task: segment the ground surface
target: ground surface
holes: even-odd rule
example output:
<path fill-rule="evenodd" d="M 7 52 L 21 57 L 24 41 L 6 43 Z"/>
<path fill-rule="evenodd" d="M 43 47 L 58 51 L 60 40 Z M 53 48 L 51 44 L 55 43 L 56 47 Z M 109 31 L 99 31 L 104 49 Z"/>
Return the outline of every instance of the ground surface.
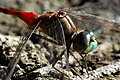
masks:
<path fill-rule="evenodd" d="M 75 9 L 76 13 L 81 10 L 82 11 L 92 14 L 101 16 L 111 20 L 114 19 L 119 23 L 120 23 L 120 8 L 119 4 L 120 4 L 119 0 L 108 0 L 95 3 L 96 2 L 88 2 L 84 4 L 83 3 L 81 4 L 75 5 L 73 0 L 69 3 L 68 1 L 62 0 L 61 1 L 57 0 L 53 3 L 53 0 L 44 0 L 46 1 L 38 0 L 11 0 L 13 1 L 7 0 L 8 1 L 1 0 L 0 5 L 5 7 L 10 8 L 16 9 L 24 11 L 34 11 L 41 14 L 46 11 L 54 10 L 56 11 L 61 8 L 71 8 L 70 4 L 76 6 L 78 7 L 76 8 Z M 41 74 L 36 73 L 33 71 L 46 65 L 49 66 L 52 60 L 51 57 L 57 53 L 61 53 L 63 50 L 63 48 L 59 46 L 56 46 L 41 39 L 40 39 L 38 43 L 34 43 L 33 41 L 29 41 L 27 45 L 25 46 L 27 46 L 23 52 L 14 74 L 12 78 L 12 80 L 21 79 L 38 80 L 45 79 L 56 79 L 60 80 L 60 73 L 55 70 L 52 68 L 46 68 L 50 70 L 51 71 L 45 74 L 45 75 L 41 73 Z M 104 32 L 97 36 L 97 39 L 99 44 L 97 49 L 96 49 L 92 52 L 88 54 L 87 58 L 87 62 L 89 70 L 94 70 L 98 68 L 112 64 L 113 64 L 120 61 L 120 25 L 116 26 L 115 24 L 109 25 L 111 24 L 106 24 L 104 25 L 109 27 L 103 27 Z M 12 58 L 17 46 L 19 45 L 20 39 L 21 33 L 26 25 L 24 22 L 17 18 L 12 16 L 10 16 L 0 13 L 0 74 L 3 74 L 2 70 L 3 71 L 6 69 L 9 62 Z M 78 74 L 82 74 L 81 68 L 84 63 L 82 65 L 82 61 L 79 55 L 75 52 L 73 52 L 76 57 L 80 60 L 81 64 L 80 66 L 72 56 L 70 56 L 70 63 L 72 67 L 76 69 Z M 95 80 L 119 80 L 120 76 L 120 70 L 117 70 L 116 73 L 108 75 L 103 76 L 103 77 L 98 79 L 98 78 Z M 60 68 L 61 61 L 59 61 L 56 66 L 56 67 Z M 81 26 L 83 26 L 89 24 L 89 23 L 86 18 L 86 23 Z M 76 77 L 76 75 L 73 71 L 73 77 Z M 76 9 L 81 5 L 83 6 L 79 9 Z M 94 20 L 93 19 L 90 23 L 91 24 L 91 22 L 94 24 Z M 94 26 L 93 25 L 88 25 L 92 28 Z M 64 58 L 65 58 L 63 55 L 63 62 L 65 62 Z M 76 0 L 74 1 L 78 1 L 80 0 Z M 73 10 L 69 10 L 69 12 L 71 11 Z M 35 39 L 36 41 L 39 39 Z M 49 54 L 53 54 L 52 56 Z M 111 27 L 114 26 L 116 27 Z"/>

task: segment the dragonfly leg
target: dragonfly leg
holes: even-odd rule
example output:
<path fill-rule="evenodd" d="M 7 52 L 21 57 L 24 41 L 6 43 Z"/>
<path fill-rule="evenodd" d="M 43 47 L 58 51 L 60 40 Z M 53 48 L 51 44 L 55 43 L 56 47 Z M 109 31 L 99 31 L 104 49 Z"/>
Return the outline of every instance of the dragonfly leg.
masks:
<path fill-rule="evenodd" d="M 65 50 L 57 57 L 58 58 L 54 60 L 53 65 L 53 67 L 56 63 L 62 56 L 65 52 L 67 53 L 67 57 L 66 66 L 70 66 L 69 65 L 69 58 L 68 60 L 69 56 L 68 50 L 69 49 Z M 40 38 L 48 41 L 57 45 L 58 45 L 60 44 L 56 41 L 51 39 L 49 39 L 43 36 L 33 33 L 33 35 Z M 69 68 L 70 67 L 68 67 L 68 68 Z"/>
<path fill-rule="evenodd" d="M 76 57 L 75 57 L 71 51 L 69 51 L 70 55 L 74 56 L 73 57 L 78 63 L 80 66 L 80 63 Z"/>
<path fill-rule="evenodd" d="M 89 78 L 88 67 L 86 59 L 86 56 L 84 56 L 80 53 L 78 51 L 79 54 L 82 58 L 84 62 L 85 68 L 88 76 Z M 86 54 L 85 53 L 85 55 L 86 55 Z"/>
<path fill-rule="evenodd" d="M 71 56 L 72 55 L 77 62 L 78 62 L 78 63 L 80 67 L 80 62 L 78 60 L 73 54 L 70 50 L 69 52 Z M 81 77 L 77 71 L 72 67 L 69 68 L 74 72 L 74 73 L 80 77 Z"/>
<path fill-rule="evenodd" d="M 59 69 L 54 66 L 53 67 L 54 69 L 62 74 L 63 74 L 69 78 L 69 76 L 63 72 L 64 70 L 63 69 Z"/>
<path fill-rule="evenodd" d="M 54 67 L 57 62 L 62 56 L 64 54 L 65 50 L 58 56 L 58 57 L 53 60 L 52 66 Z"/>
<path fill-rule="evenodd" d="M 71 71 L 72 71 L 81 78 L 80 74 L 72 67 L 70 67 Z"/>
<path fill-rule="evenodd" d="M 53 59 L 52 66 L 54 69 L 61 73 L 64 73 L 60 71 L 62 70 L 60 70 L 56 68 L 55 69 L 55 65 L 60 58 L 66 53 L 67 54 L 66 57 L 66 69 L 69 70 L 69 61 L 68 57 L 69 59 L 68 47 L 66 51 L 66 49 L 57 57 Z M 48 41 L 54 44 L 59 45 L 60 43 L 55 40 L 49 39 L 41 35 L 33 33 L 33 35 L 40 38 Z M 66 75 L 65 72 L 64 74 Z M 68 77 L 68 76 L 67 75 L 67 77 Z"/>
<path fill-rule="evenodd" d="M 70 77 L 68 75 L 63 72 L 63 70 L 59 70 L 59 69 L 55 67 L 55 65 L 60 58 L 61 58 L 65 51 L 65 49 L 58 57 L 53 60 L 52 67 L 59 72 L 63 74 L 68 77 Z"/>
<path fill-rule="evenodd" d="M 62 72 L 65 71 L 61 69 L 60 71 L 59 69 L 55 67 L 55 65 L 60 58 L 61 58 L 65 51 L 65 50 L 57 57 L 59 58 L 54 59 L 54 61 L 52 65 L 54 69 L 63 74 L 69 78 L 69 77 L 66 73 Z M 77 72 L 76 70 L 69 66 L 68 68 L 74 72 L 74 73 L 80 77 L 80 76 Z M 79 64 L 80 64 L 78 60 L 77 59 L 71 52 L 70 50 L 70 55 L 72 55 L 75 59 L 75 61 L 76 59 Z M 68 70 L 67 69 L 67 71 L 68 71 Z"/>
<path fill-rule="evenodd" d="M 32 35 L 45 40 L 55 44 L 58 45 L 59 45 L 57 41 L 50 39 L 47 38 L 39 34 L 32 33 L 34 34 Z M 58 56 L 58 57 L 53 60 L 52 66 L 54 66 L 57 62 L 62 56 L 64 54 L 65 50 Z"/>

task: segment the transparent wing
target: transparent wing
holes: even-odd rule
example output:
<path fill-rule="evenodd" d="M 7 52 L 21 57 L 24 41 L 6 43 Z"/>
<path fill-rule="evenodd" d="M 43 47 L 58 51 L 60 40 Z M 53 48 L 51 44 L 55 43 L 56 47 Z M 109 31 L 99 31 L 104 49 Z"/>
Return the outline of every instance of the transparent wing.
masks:
<path fill-rule="evenodd" d="M 54 46 L 53 51 L 50 51 L 51 55 L 54 55 L 54 57 L 57 56 L 56 57 L 61 54 L 65 49 L 66 51 L 66 43 L 65 36 L 64 32 L 63 27 L 58 17 L 53 16 L 53 17 L 46 19 L 48 18 L 43 19 L 41 23 L 40 28 L 41 28 L 43 32 L 42 32 L 44 37 L 46 37 L 47 39 L 44 38 L 44 40 L 47 40 L 47 41 L 52 43 L 52 46 L 49 47 L 52 48 Z M 57 50 L 58 55 L 55 55 L 57 53 L 53 53 L 56 52 Z M 49 38 L 51 40 L 48 40 Z M 57 45 L 54 45 L 55 43 Z M 60 48 L 61 47 L 63 48 Z"/>
<path fill-rule="evenodd" d="M 52 40 L 57 40 L 55 41 L 59 44 L 57 45 L 63 45 L 64 43 L 64 31 L 62 25 L 57 17 L 51 17 L 53 18 L 43 19 L 40 26 L 41 30 L 42 28 L 43 33 L 47 34 Z"/>
<path fill-rule="evenodd" d="M 6 77 L 5 75 L 4 80 L 8 80 L 12 78 L 11 77 L 14 71 L 17 64 L 18 63 L 21 56 L 21 54 L 26 46 L 27 42 L 30 38 L 34 32 L 38 27 L 40 23 L 40 21 L 35 27 L 34 29 L 30 31 L 28 37 L 25 37 L 21 38 L 21 42 L 22 41 L 19 45 L 16 50 L 16 52 L 13 57 L 13 58 L 10 62 L 7 68 Z"/>
<path fill-rule="evenodd" d="M 85 28 L 89 29 L 93 30 L 93 31 L 98 28 L 99 29 L 103 30 L 103 32 L 108 33 L 110 32 L 108 31 L 115 31 L 120 32 L 120 25 L 116 20 L 108 18 L 107 16 L 105 19 L 105 16 L 99 16 L 102 14 L 98 12 L 97 11 L 99 11 L 99 10 L 92 8 L 91 9 L 91 10 L 96 10 L 96 11 L 97 12 L 94 11 L 89 12 L 89 8 L 87 12 L 86 9 L 90 7 L 85 8 L 87 7 L 81 8 L 83 7 L 77 7 L 72 9 L 65 9 L 65 11 L 67 11 L 69 16 L 70 16 L 78 29 L 82 30 L 83 29 L 87 29 Z M 105 9 L 103 12 L 104 14 Z M 107 15 L 106 13 L 105 15 Z"/>

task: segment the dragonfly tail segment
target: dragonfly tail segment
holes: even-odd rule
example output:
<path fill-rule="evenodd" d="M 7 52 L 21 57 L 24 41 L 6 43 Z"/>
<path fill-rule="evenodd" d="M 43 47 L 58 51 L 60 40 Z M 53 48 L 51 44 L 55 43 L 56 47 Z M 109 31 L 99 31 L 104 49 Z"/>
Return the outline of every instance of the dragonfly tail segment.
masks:
<path fill-rule="evenodd" d="M 33 12 L 24 12 L 10 9 L 5 8 L 0 6 L 0 12 L 2 12 L 2 13 L 16 16 L 23 20 L 27 25 L 32 26 L 34 21 L 38 16 L 39 15 Z"/>

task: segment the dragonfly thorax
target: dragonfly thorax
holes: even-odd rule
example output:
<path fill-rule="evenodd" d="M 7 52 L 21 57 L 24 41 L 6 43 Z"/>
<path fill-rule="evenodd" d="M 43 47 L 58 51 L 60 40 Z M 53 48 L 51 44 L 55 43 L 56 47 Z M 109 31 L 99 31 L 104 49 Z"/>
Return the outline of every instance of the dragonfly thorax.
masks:
<path fill-rule="evenodd" d="M 41 31 L 46 34 L 54 40 L 58 42 L 57 43 L 62 45 L 63 43 L 64 45 L 64 40 L 63 36 L 66 35 L 70 35 L 76 31 L 76 28 L 73 22 L 70 17 L 66 14 L 67 13 L 63 11 L 59 11 L 57 12 L 48 12 L 44 14 L 41 16 L 40 16 L 36 19 L 36 23 L 39 23 L 37 22 L 41 21 L 39 26 L 40 26 Z"/>
<path fill-rule="evenodd" d="M 69 34 L 71 34 L 71 33 L 76 31 L 76 27 L 72 20 L 69 16 L 68 14 L 67 16 L 67 13 L 65 11 L 61 10 L 57 12 L 57 17 L 59 18 L 60 22 L 63 27 L 65 32 Z"/>

